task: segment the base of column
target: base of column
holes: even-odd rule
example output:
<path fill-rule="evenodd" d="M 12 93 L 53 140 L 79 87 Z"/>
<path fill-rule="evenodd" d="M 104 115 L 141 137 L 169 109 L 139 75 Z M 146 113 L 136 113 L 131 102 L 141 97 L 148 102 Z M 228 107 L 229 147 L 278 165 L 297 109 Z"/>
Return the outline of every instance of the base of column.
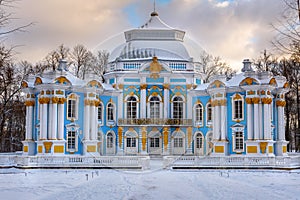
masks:
<path fill-rule="evenodd" d="M 247 155 L 264 156 L 274 156 L 274 144 L 275 142 L 271 140 L 248 140 L 244 143 L 246 143 L 246 153 Z"/>
<path fill-rule="evenodd" d="M 289 155 L 287 153 L 287 144 L 290 142 L 283 140 L 281 141 L 276 141 L 275 146 L 275 150 L 276 156 L 285 156 Z"/>
<path fill-rule="evenodd" d="M 228 154 L 228 144 L 229 142 L 225 140 L 223 141 L 213 141 L 213 152 L 210 154 L 213 156 L 227 156 Z"/>
<path fill-rule="evenodd" d="M 27 141 L 22 141 L 23 145 L 23 155 L 29 155 L 27 156 L 35 155 L 36 151 L 36 143 L 32 140 L 25 140 Z"/>
<path fill-rule="evenodd" d="M 87 140 L 83 141 L 83 155 L 90 156 L 98 156 L 100 155 L 97 151 L 98 142 L 100 141 L 97 140 Z"/>

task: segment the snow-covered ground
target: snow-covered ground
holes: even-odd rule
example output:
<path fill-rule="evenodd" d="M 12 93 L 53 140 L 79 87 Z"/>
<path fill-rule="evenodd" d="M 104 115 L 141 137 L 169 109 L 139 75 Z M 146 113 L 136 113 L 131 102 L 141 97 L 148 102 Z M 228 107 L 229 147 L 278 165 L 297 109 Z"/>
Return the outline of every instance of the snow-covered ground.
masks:
<path fill-rule="evenodd" d="M 106 200 L 111 199 L 172 199 L 270 199 L 300 199 L 300 170 L 285 171 L 271 170 L 199 170 L 195 171 L 181 170 L 164 170 L 156 166 L 154 170 L 143 171 L 113 170 L 99 170 L 93 169 L 89 170 L 61 169 L 33 169 L 29 170 L 13 169 L 0 169 L 0 199 L 52 199 L 87 199 L 91 200 L 96 199 L 102 199 Z"/>

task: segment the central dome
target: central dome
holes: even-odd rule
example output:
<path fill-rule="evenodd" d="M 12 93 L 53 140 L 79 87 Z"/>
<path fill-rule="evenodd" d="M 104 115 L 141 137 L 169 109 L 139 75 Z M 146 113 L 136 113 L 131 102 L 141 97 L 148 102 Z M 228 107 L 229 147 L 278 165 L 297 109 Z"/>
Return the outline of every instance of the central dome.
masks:
<path fill-rule="evenodd" d="M 198 58 L 203 50 L 185 37 L 185 32 L 181 30 L 175 29 L 169 26 L 160 19 L 157 12 L 152 12 L 149 20 L 143 25 L 141 27 L 124 32 L 125 38 L 125 42 L 114 49 L 110 54 L 109 59 L 109 63 L 118 62 L 116 61 L 146 60 L 151 59 L 155 56 L 162 60 L 182 61 L 187 62 L 197 62 Z"/>

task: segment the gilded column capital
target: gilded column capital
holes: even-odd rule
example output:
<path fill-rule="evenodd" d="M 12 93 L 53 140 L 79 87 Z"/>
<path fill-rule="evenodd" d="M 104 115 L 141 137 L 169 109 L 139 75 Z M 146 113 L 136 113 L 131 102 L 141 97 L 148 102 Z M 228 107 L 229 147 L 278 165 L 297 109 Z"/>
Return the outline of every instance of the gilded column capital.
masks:
<path fill-rule="evenodd" d="M 266 97 L 261 99 L 263 104 L 271 104 L 272 100 L 272 98 Z"/>
<path fill-rule="evenodd" d="M 59 98 L 58 104 L 64 104 L 66 102 L 66 98 Z"/>
<path fill-rule="evenodd" d="M 84 101 L 84 105 L 87 106 L 91 105 L 90 104 L 90 100 L 89 99 L 85 99 Z"/>
<path fill-rule="evenodd" d="M 218 100 L 220 101 L 218 102 L 220 106 L 226 106 L 227 102 L 227 100 L 225 99 L 220 99 L 222 100 Z"/>
<path fill-rule="evenodd" d="M 276 102 L 276 106 L 279 107 L 285 107 L 286 103 L 286 101 L 284 100 L 277 100 Z"/>
<path fill-rule="evenodd" d="M 163 88 L 166 89 L 170 89 L 170 84 L 166 83 L 164 85 L 163 83 Z"/>
<path fill-rule="evenodd" d="M 260 102 L 260 98 L 259 97 L 256 97 L 252 98 L 253 105 L 254 104 L 259 104 Z"/>
<path fill-rule="evenodd" d="M 29 100 L 25 101 L 24 105 L 25 103 L 25 106 L 34 106 L 35 105 L 35 101 L 33 100 Z"/>
<path fill-rule="evenodd" d="M 245 100 L 247 104 L 252 104 L 252 98 L 246 98 Z"/>
<path fill-rule="evenodd" d="M 59 98 L 57 97 L 52 97 L 52 99 L 51 99 L 53 104 L 57 104 L 59 102 Z"/>
<path fill-rule="evenodd" d="M 147 84 L 140 84 L 140 89 L 143 90 L 147 88 Z"/>

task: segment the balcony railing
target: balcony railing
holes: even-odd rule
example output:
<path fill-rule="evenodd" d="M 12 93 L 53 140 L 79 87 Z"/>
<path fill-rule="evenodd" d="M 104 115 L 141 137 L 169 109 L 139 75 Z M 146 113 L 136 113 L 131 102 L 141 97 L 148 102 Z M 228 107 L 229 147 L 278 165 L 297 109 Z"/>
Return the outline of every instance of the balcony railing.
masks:
<path fill-rule="evenodd" d="M 166 125 L 183 126 L 192 126 L 192 119 L 155 119 L 142 118 L 138 119 L 118 119 L 118 124 L 119 126 L 134 125 Z"/>

